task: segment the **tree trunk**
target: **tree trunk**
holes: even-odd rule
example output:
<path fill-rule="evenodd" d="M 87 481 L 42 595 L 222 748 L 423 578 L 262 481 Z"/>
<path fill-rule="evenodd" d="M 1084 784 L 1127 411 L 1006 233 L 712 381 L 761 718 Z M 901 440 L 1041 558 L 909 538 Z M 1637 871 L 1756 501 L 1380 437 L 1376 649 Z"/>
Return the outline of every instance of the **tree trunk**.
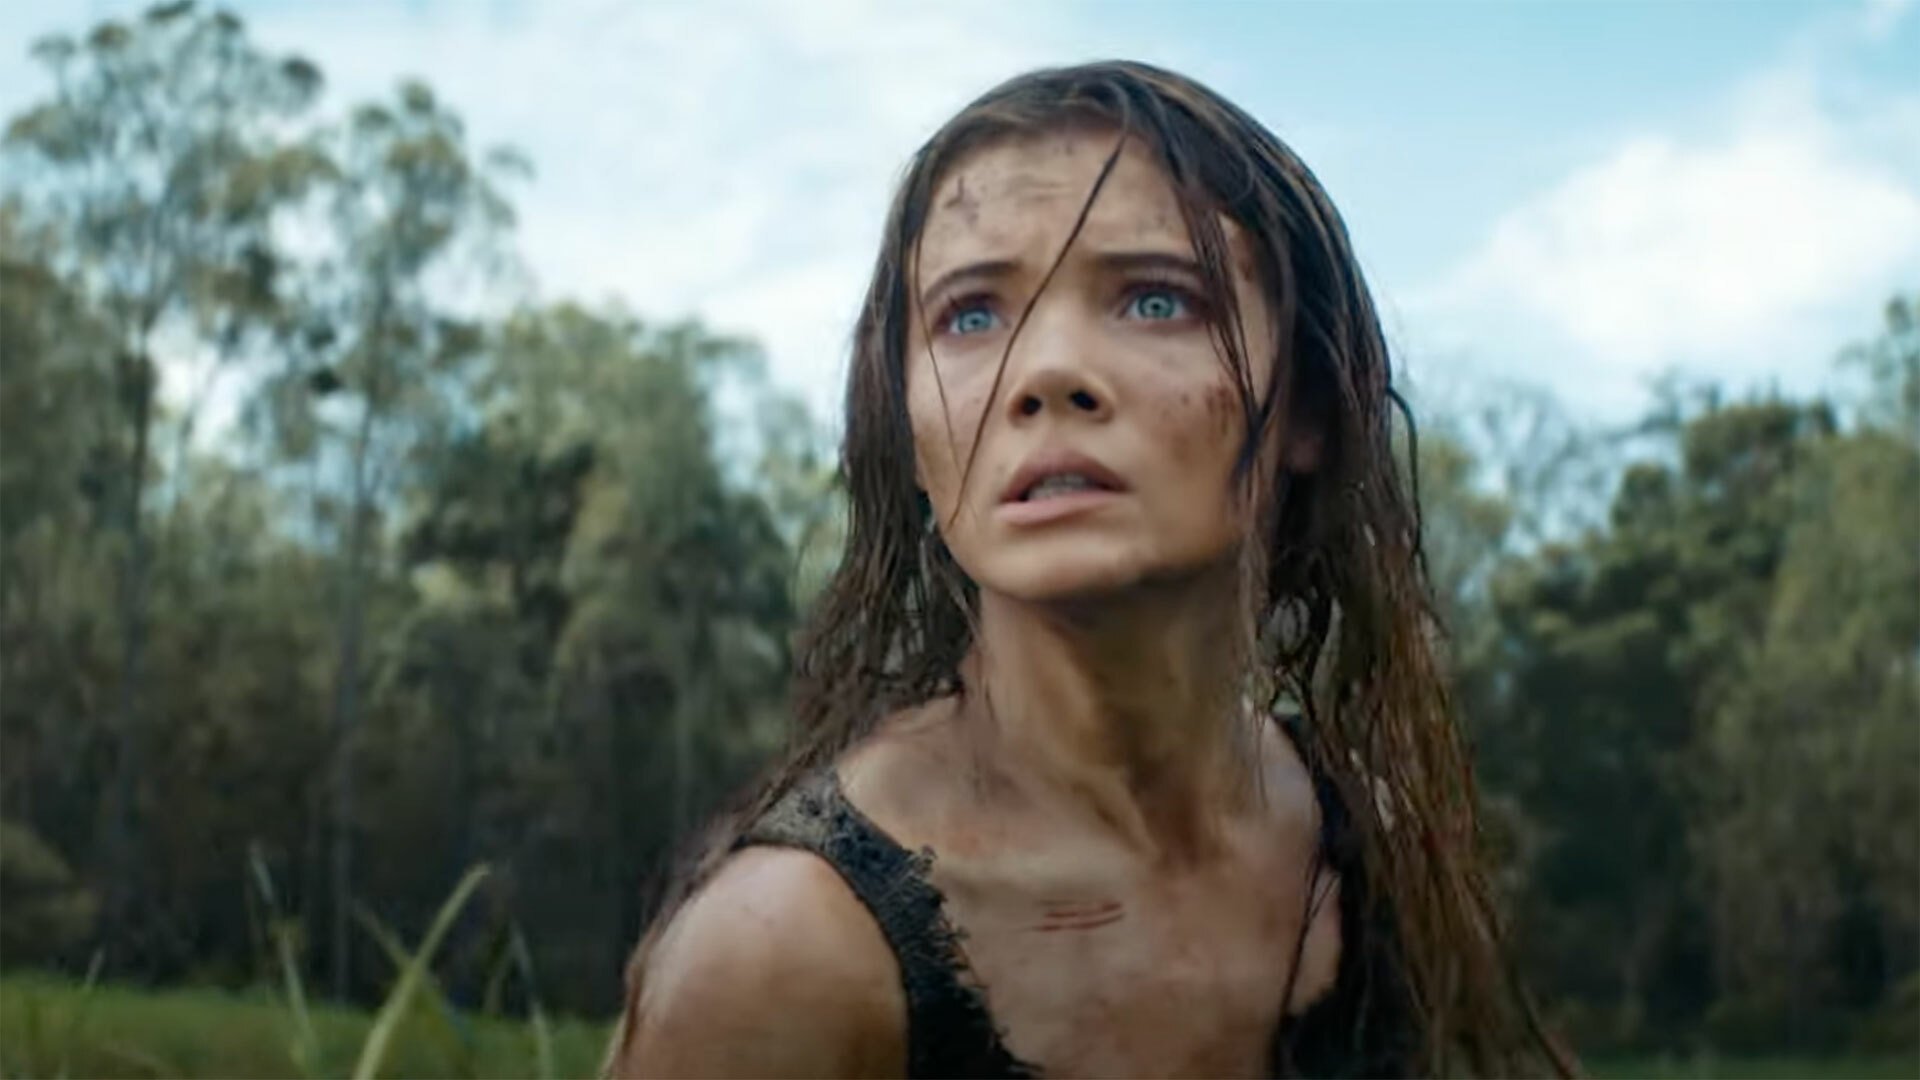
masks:
<path fill-rule="evenodd" d="M 367 462 L 377 407 L 371 386 L 355 439 L 351 470 L 351 498 L 343 599 L 337 638 L 338 646 L 333 705 L 334 757 L 331 868 L 331 936 L 332 991 L 336 999 L 345 1000 L 350 989 L 350 923 L 352 871 L 352 829 L 354 806 L 353 736 L 357 727 L 359 662 L 364 616 L 363 609 L 371 493 L 367 491 Z"/>
<path fill-rule="evenodd" d="M 134 940 L 131 925 L 132 898 L 138 894 L 139 862 L 137 788 L 144 761 L 145 728 L 141 712 L 145 619 L 146 563 L 144 516 L 145 473 L 149 460 L 154 375 L 142 332 L 139 345 L 122 364 L 122 391 L 128 404 L 135 439 L 121 491 L 122 530 L 126 539 L 119 584 L 121 659 L 114 727 L 117 745 L 115 767 L 108 793 L 103 850 L 106 880 L 103 884 L 104 924 L 109 941 L 130 947 Z"/>

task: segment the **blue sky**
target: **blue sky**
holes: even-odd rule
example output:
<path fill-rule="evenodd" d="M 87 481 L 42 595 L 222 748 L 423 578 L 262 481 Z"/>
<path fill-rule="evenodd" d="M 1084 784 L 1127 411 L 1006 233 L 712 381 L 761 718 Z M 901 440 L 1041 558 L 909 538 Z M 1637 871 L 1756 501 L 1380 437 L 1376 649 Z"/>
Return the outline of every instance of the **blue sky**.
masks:
<path fill-rule="evenodd" d="M 424 77 L 463 113 L 478 141 L 515 143 L 534 159 L 538 176 L 518 192 L 521 243 L 543 297 L 619 298 L 650 319 L 691 314 L 764 343 L 773 375 L 828 416 L 838 401 L 847 333 L 876 246 L 884 203 L 906 157 L 955 108 L 999 79 L 1033 66 L 1118 55 L 1162 63 L 1207 81 L 1263 120 L 1302 154 L 1343 210 L 1400 356 L 1419 389 L 1443 398 L 1520 380 L 1544 386 L 1595 419 L 1630 416 L 1663 371 L 1801 391 L 1828 383 L 1834 351 L 1873 330 L 1879 307 L 1895 289 L 1920 289 L 1920 15 L 1909 0 L 1839 3 L 1041 3 L 932 4 L 821 0 L 787 4 L 282 0 L 235 5 L 265 46 L 305 53 L 328 74 L 330 108 L 381 93 L 406 74 Z M 19 58 L 37 34 L 140 10 L 138 4 L 71 2 L 61 7 L 9 3 L 0 14 L 0 46 Z M 31 64 L 0 64 L 0 110 L 10 115 L 47 89 Z"/>

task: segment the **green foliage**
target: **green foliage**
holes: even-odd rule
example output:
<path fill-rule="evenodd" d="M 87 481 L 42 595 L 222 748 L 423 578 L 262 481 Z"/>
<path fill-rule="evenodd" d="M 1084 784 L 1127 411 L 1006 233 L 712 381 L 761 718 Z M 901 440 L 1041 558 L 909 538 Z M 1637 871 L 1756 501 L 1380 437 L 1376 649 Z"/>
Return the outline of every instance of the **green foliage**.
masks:
<path fill-rule="evenodd" d="M 28 828 L 0 818 L 0 909 L 7 913 L 0 923 L 0 953 L 12 963 L 53 963 L 73 953 L 93 935 L 98 904 L 93 894 L 78 882 L 66 861 Z"/>
<path fill-rule="evenodd" d="M 43 243 L 34 254 L 62 292 L 84 306 L 85 360 L 32 366 L 86 368 L 104 403 L 106 438 L 87 438 L 90 493 L 115 535 L 89 553 L 112 569 L 113 725 L 89 751 L 110 758 L 92 806 L 70 808 L 69 827 L 95 831 L 106 929 L 121 944 L 168 929 L 142 917 L 139 846 L 147 842 L 141 786 L 156 742 L 148 713 L 148 632 L 155 541 L 147 495 L 160 470 L 154 429 L 160 413 L 157 342 L 185 339 L 206 347 L 219 367 L 266 337 L 277 307 L 275 229 L 310 179 L 280 133 L 306 110 L 318 89 L 318 72 L 300 60 L 267 56 L 252 45 L 233 17 L 168 4 L 130 23 L 104 22 L 79 41 L 57 36 L 37 44 L 33 53 L 54 75 L 55 93 L 11 120 L 2 146 L 20 211 Z M 177 422 L 184 448 L 200 403 L 191 401 Z M 36 349 L 55 361 L 70 348 Z"/>
<path fill-rule="evenodd" d="M 1519 927 L 1537 980 L 1581 1043 L 1592 1047 L 1709 1044 L 1737 1050 L 1875 1043 L 1866 1032 L 1920 965 L 1920 868 L 1913 825 L 1920 820 L 1920 558 L 1920 445 L 1881 425 L 1889 414 L 1869 408 L 1847 429 L 1826 404 L 1764 399 L 1670 413 L 1668 454 L 1633 463 L 1621 474 L 1607 525 L 1502 559 L 1482 610 L 1470 610 L 1460 677 Z M 1896 302 L 1883 339 L 1854 353 L 1881 357 L 1874 371 L 1910 378 L 1911 330 Z"/>

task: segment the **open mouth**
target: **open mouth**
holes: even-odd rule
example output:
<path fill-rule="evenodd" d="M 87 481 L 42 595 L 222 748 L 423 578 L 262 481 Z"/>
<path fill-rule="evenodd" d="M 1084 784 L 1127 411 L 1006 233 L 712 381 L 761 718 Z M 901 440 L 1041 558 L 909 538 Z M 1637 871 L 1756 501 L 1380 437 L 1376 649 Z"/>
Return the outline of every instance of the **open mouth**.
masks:
<path fill-rule="evenodd" d="M 1048 475 L 1019 492 L 1015 502 L 1034 502 L 1086 491 L 1104 492 L 1115 490 L 1109 485 L 1101 482 L 1098 478 L 1075 472 L 1067 472 Z"/>
<path fill-rule="evenodd" d="M 1001 502 L 1008 505 L 1044 503 L 1056 500 L 1086 501 L 1087 497 L 1122 492 L 1127 486 L 1118 475 L 1097 460 L 1082 454 L 1057 450 L 1040 453 L 1028 460 L 1016 473 L 1003 491 Z"/>

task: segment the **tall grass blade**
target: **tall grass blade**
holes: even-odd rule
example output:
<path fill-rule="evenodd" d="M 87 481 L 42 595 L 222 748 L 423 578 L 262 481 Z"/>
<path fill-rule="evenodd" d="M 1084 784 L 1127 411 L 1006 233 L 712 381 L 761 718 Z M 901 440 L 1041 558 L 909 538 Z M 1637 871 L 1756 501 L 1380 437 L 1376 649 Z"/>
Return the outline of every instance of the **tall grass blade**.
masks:
<path fill-rule="evenodd" d="M 83 1027 L 105 959 L 104 949 L 96 949 L 92 956 L 77 1000 L 59 1039 L 59 1066 L 56 1075 L 63 1080 L 69 1075 L 72 1048 Z"/>
<path fill-rule="evenodd" d="M 530 952 L 523 934 L 517 924 L 513 927 L 511 943 L 512 955 L 520 971 L 526 987 L 536 1053 L 538 1080 L 555 1080 L 556 1074 L 552 1033 L 541 1005 Z"/>
<path fill-rule="evenodd" d="M 489 948 L 491 959 L 489 973 L 482 998 L 481 1013 L 486 1016 L 497 1016 L 501 1014 L 505 980 L 515 967 L 515 960 L 507 928 L 499 927 L 495 934 Z"/>
<path fill-rule="evenodd" d="M 422 990 L 430 996 L 435 1006 L 433 1030 L 453 1070 L 452 1075 L 467 1078 L 475 1077 L 478 1071 L 472 1038 L 459 1022 L 457 1013 L 429 969 L 422 980 Z M 396 976 L 405 971 L 410 961 L 410 955 L 400 937 L 363 906 L 356 905 L 355 914 L 363 926 L 376 941 L 395 968 Z"/>
<path fill-rule="evenodd" d="M 255 883 L 267 908 L 270 930 L 282 975 L 286 998 L 295 1028 L 288 1055 L 302 1075 L 311 1078 L 317 1076 L 319 1061 L 318 1040 L 306 998 L 288 921 L 279 906 L 270 875 L 257 845 L 249 845 L 249 860 Z"/>
<path fill-rule="evenodd" d="M 469 870 L 440 909 L 418 949 L 408 960 L 376 1018 L 352 1075 L 355 1080 L 372 1080 L 377 1074 L 389 1051 L 395 1032 L 404 1018 L 427 973 L 432 958 L 463 907 L 489 872 L 488 866 L 481 865 Z"/>

